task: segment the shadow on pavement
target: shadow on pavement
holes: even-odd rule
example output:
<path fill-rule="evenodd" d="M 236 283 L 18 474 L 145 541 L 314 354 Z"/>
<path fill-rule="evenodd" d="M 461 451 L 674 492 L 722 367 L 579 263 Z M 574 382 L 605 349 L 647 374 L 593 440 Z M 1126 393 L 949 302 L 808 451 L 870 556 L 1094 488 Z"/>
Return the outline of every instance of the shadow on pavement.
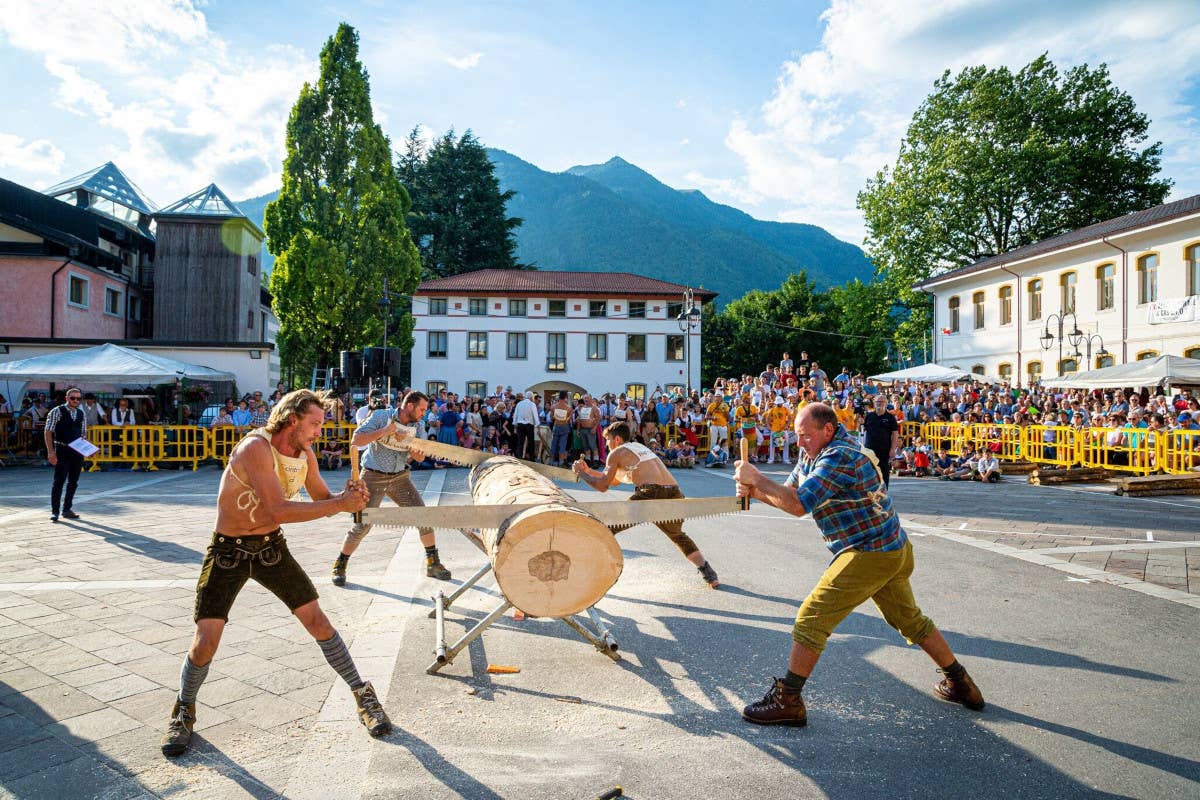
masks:
<path fill-rule="evenodd" d="M 112 527 L 83 518 L 76 521 L 61 522 L 58 524 L 86 533 L 97 535 L 106 542 L 124 551 L 171 563 L 187 563 L 200 564 L 203 560 L 204 554 L 171 541 L 166 541 L 149 537 L 123 529 Z"/>

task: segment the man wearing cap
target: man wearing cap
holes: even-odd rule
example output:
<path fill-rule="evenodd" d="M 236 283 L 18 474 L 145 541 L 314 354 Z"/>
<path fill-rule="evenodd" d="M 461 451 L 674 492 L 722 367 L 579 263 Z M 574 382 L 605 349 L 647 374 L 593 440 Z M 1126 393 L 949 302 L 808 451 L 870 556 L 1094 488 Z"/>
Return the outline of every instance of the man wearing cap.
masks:
<path fill-rule="evenodd" d="M 776 395 L 771 406 L 764 415 L 769 432 L 769 449 L 768 464 L 774 464 L 777 444 L 781 450 L 782 463 L 790 465 L 789 452 L 789 433 L 791 428 L 792 418 L 791 412 L 785 404 L 783 396 Z"/>
<path fill-rule="evenodd" d="M 363 472 L 362 479 L 370 495 L 367 508 L 379 508 L 385 497 L 390 497 L 398 506 L 424 506 L 423 498 L 410 479 L 408 437 L 412 435 L 424 438 L 424 429 L 420 422 L 428 409 L 428 397 L 420 392 L 409 390 L 398 409 L 379 405 L 356 429 L 351 439 L 351 447 L 365 448 L 362 460 Z M 373 526 L 357 522 L 347 533 L 343 546 L 332 568 L 332 583 L 336 586 L 345 586 L 347 562 Z M 433 528 L 420 528 L 420 539 L 426 553 L 426 575 L 437 580 L 449 580 L 452 574 L 440 561 Z M 410 431 L 415 426 L 416 434 Z"/>

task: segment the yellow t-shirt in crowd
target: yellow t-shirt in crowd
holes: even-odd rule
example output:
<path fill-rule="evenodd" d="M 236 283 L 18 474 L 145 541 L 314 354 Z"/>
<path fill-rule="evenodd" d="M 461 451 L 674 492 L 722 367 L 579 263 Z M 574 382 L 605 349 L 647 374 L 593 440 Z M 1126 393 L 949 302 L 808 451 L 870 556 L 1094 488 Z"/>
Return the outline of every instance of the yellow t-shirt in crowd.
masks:
<path fill-rule="evenodd" d="M 728 425 L 729 406 L 724 401 L 716 401 L 707 406 L 707 412 L 711 424 L 718 427 L 724 427 Z"/>
<path fill-rule="evenodd" d="M 744 429 L 756 427 L 759 413 L 757 407 L 752 405 L 748 406 L 740 405 L 734 409 L 734 419 L 738 426 Z"/>
<path fill-rule="evenodd" d="M 839 421 L 847 430 L 852 432 L 857 430 L 857 416 L 853 407 L 847 408 L 839 408 L 835 409 L 835 413 Z"/>
<path fill-rule="evenodd" d="M 773 433 L 777 433 L 785 431 L 789 428 L 792 417 L 790 410 L 786 406 L 780 405 L 775 405 L 765 413 L 767 425 Z"/>

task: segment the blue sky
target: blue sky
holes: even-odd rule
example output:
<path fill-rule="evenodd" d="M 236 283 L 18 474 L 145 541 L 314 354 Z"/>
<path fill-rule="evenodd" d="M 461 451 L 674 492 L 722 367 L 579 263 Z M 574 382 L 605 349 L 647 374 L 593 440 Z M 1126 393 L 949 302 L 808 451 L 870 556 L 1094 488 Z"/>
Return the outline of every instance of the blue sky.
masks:
<path fill-rule="evenodd" d="M 831 0 L 827 2 L 493 2 L 429 4 L 361 1 L 318 5 L 221 0 L 61 0 L 50 17 L 28 0 L 0 0 L 0 98 L 0 175 L 39 189 L 112 159 L 157 203 L 164 206 L 214 180 L 233 198 L 260 194 L 277 188 L 287 114 L 303 81 L 315 79 L 319 48 L 343 19 L 360 30 L 362 60 L 370 73 L 375 114 L 397 146 L 415 124 L 431 135 L 471 128 L 482 141 L 553 171 L 621 155 L 674 187 L 699 189 L 756 217 L 819 224 L 845 240 L 861 243 L 863 230 L 854 195 L 875 171 L 894 160 L 908 120 L 941 72 L 975 64 L 1021 66 L 1045 50 L 1062 66 L 1108 62 L 1115 80 L 1153 120 L 1152 137 L 1164 141 L 1164 173 L 1175 180 L 1174 198 L 1200 192 L 1199 58 L 1200 2 L 1166 0 L 1037 0 Z"/>

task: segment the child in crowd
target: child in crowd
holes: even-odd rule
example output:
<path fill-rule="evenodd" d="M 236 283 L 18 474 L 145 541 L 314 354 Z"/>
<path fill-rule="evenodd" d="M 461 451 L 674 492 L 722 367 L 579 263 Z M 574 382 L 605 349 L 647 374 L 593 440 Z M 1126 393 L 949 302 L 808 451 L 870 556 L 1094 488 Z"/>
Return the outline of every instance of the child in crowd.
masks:
<path fill-rule="evenodd" d="M 690 442 L 685 441 L 680 444 L 678 458 L 679 466 L 690 469 L 694 467 L 696 459 L 696 451 Z"/>
<path fill-rule="evenodd" d="M 324 469 L 336 470 L 341 468 L 345 452 L 344 446 L 340 440 L 335 439 L 326 442 L 321 451 L 321 454 L 324 460 Z"/>
<path fill-rule="evenodd" d="M 705 466 L 709 468 L 722 468 L 726 466 L 729 458 L 728 450 L 726 444 L 728 440 L 723 438 L 708 451 L 705 460 Z"/>
<path fill-rule="evenodd" d="M 954 470 L 954 460 L 949 453 L 946 447 L 944 446 L 939 449 L 932 466 L 933 474 L 940 477 L 951 474 Z"/>

